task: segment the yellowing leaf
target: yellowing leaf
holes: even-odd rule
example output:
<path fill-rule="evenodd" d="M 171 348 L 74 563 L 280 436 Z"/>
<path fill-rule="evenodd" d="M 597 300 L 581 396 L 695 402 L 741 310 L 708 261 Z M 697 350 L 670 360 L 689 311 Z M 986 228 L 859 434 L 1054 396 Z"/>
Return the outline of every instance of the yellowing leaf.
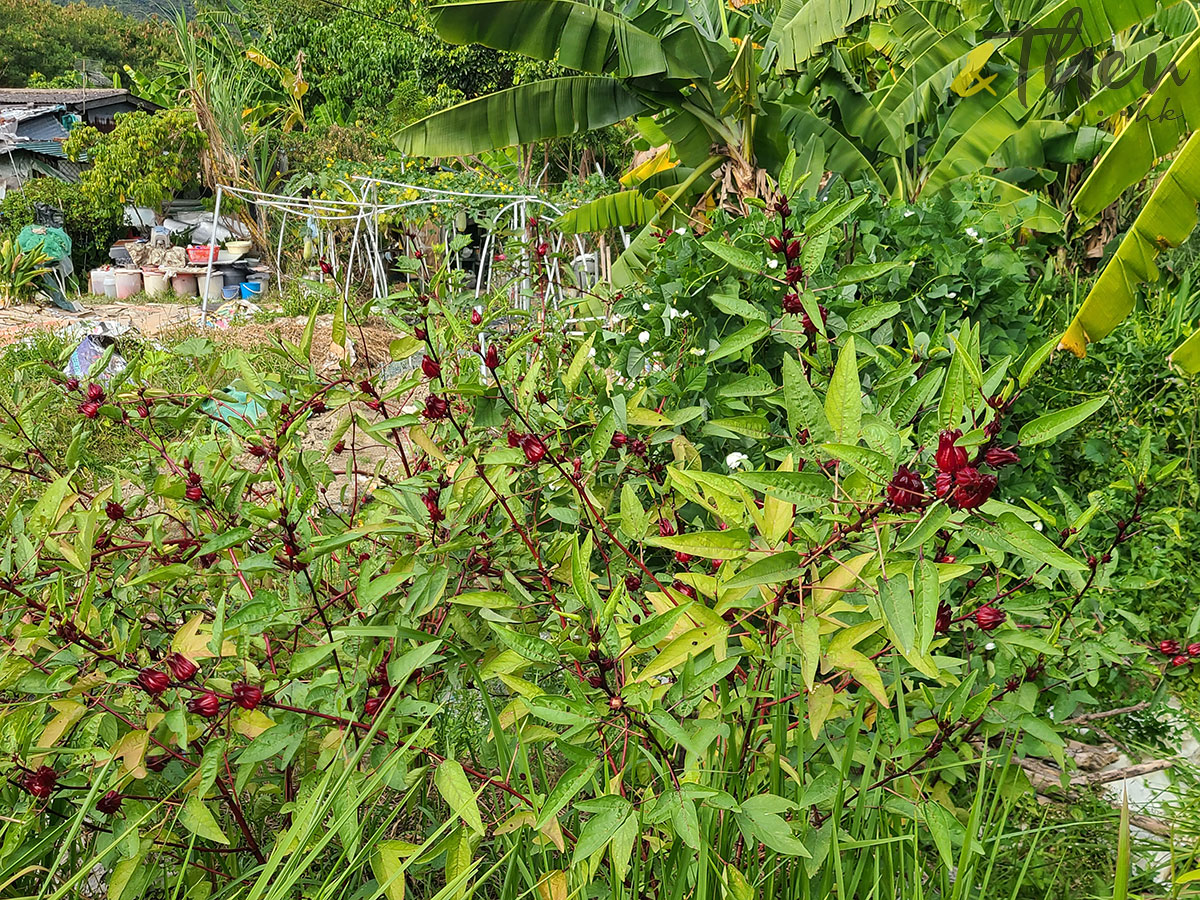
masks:
<path fill-rule="evenodd" d="M 134 778 L 140 779 L 147 777 L 147 771 L 144 766 L 144 761 L 149 739 L 149 732 L 144 730 L 133 730 L 124 735 L 111 749 L 112 758 L 120 757 L 123 759 L 122 774 L 132 774 Z"/>
<path fill-rule="evenodd" d="M 235 732 L 252 740 L 277 723 L 260 710 L 243 710 L 239 709 L 233 717 L 232 725 Z"/>
<path fill-rule="evenodd" d="M 37 748 L 50 748 L 56 745 L 62 738 L 84 714 L 88 708 L 85 704 L 70 700 L 54 701 L 49 705 L 59 712 L 45 727 L 36 744 Z M 32 760 L 36 763 L 43 757 L 39 756 Z"/>
<path fill-rule="evenodd" d="M 720 625 L 713 624 L 690 630 L 675 639 L 639 674 L 635 680 L 644 681 L 664 673 L 686 661 L 690 657 L 698 655 L 711 647 L 719 660 L 725 656 L 725 640 L 728 634 L 728 626 L 723 623 Z"/>
<path fill-rule="evenodd" d="M 441 449 L 425 431 L 423 427 L 419 425 L 414 425 L 409 428 L 409 436 L 413 443 L 435 458 L 445 461 L 446 457 Z"/>
<path fill-rule="evenodd" d="M 179 821 L 190 831 L 200 837 L 214 842 L 229 845 L 229 840 L 212 813 L 198 795 L 192 794 L 185 802 L 180 812 Z"/>
<path fill-rule="evenodd" d="M 194 661 L 215 656 L 209 648 L 212 637 L 212 627 L 203 625 L 203 613 L 197 613 L 174 634 L 171 646 L 173 650 Z M 230 641 L 222 641 L 221 656 L 232 656 L 236 654 L 236 646 Z"/>
<path fill-rule="evenodd" d="M 568 888 L 567 872 L 560 870 L 555 870 L 546 874 L 537 885 L 539 900 L 567 900 Z"/>
<path fill-rule="evenodd" d="M 808 710 L 810 733 L 814 739 L 818 736 L 832 708 L 834 693 L 830 686 L 823 683 L 816 683 L 808 695 Z"/>

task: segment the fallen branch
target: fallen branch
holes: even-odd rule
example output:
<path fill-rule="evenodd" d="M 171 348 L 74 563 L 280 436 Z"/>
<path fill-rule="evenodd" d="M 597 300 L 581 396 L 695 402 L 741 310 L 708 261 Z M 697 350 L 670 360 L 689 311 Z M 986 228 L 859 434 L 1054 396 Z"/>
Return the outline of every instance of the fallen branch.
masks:
<path fill-rule="evenodd" d="M 1065 724 L 1077 725 L 1140 711 L 1150 707 L 1150 701 L 1144 701 L 1128 706 L 1104 711 L 1100 711 L 1082 714 L 1065 720 Z"/>

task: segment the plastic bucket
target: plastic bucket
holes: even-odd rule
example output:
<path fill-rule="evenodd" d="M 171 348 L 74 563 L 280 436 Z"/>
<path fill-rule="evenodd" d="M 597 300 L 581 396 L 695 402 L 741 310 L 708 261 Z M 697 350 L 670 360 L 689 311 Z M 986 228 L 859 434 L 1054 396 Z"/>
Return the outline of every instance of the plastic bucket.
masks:
<path fill-rule="evenodd" d="M 120 269 L 114 271 L 116 298 L 121 299 L 126 299 L 143 291 L 143 282 L 142 273 L 138 270 L 124 270 Z"/>
<path fill-rule="evenodd" d="M 105 279 L 109 276 L 110 270 L 102 268 L 91 270 L 89 277 L 89 290 L 91 294 L 98 295 L 105 295 Z"/>
<path fill-rule="evenodd" d="M 162 272 L 151 269 L 143 269 L 143 278 L 145 293 L 149 296 L 161 296 L 169 292 L 170 286 L 166 275 Z"/>
<path fill-rule="evenodd" d="M 241 295 L 244 300 L 253 300 L 262 296 L 263 290 L 263 284 L 260 282 L 245 282 L 240 285 Z"/>
<path fill-rule="evenodd" d="M 240 285 L 235 284 L 222 287 L 222 296 L 224 300 L 233 300 L 238 298 L 240 291 Z"/>
<path fill-rule="evenodd" d="M 211 280 L 206 276 L 199 276 L 199 284 L 198 282 L 199 293 L 209 299 L 220 300 L 222 296 L 224 281 L 223 275 L 214 272 L 211 276 Z"/>
<path fill-rule="evenodd" d="M 197 276 L 190 274 L 183 273 L 175 275 L 172 279 L 172 287 L 176 295 L 182 297 L 193 297 L 198 296 L 198 289 Z"/>
<path fill-rule="evenodd" d="M 116 280 L 114 275 L 110 273 L 105 276 L 103 284 L 103 293 L 106 298 L 116 299 L 117 295 Z"/>

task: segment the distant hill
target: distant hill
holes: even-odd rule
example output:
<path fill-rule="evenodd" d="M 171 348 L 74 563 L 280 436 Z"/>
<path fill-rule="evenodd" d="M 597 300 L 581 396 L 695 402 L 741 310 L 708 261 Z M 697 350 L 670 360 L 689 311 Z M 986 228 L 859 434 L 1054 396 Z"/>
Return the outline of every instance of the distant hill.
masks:
<path fill-rule="evenodd" d="M 180 5 L 178 0 L 102 0 L 89 0 L 86 5 L 97 7 L 109 7 L 133 18 L 146 19 L 156 15 L 164 18 Z M 53 0 L 56 4 L 62 6 L 69 5 L 69 0 Z M 189 11 L 194 8 L 194 4 L 189 0 L 184 5 Z"/>

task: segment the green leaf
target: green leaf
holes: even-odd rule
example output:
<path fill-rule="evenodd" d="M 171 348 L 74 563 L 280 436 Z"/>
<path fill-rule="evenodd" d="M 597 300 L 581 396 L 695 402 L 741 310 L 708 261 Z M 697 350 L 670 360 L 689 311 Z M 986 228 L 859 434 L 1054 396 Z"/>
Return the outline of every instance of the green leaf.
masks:
<path fill-rule="evenodd" d="M 578 384 L 584 367 L 590 359 L 590 353 L 596 339 L 596 332 L 592 332 L 587 339 L 577 350 L 567 371 L 563 377 L 563 382 L 568 391 L 574 391 Z"/>
<path fill-rule="evenodd" d="M 723 429 L 738 434 L 760 439 L 770 437 L 771 432 L 768 420 L 763 416 L 746 415 L 740 416 L 710 419 L 705 426 L 706 433 L 711 433 L 710 430 Z"/>
<path fill-rule="evenodd" d="M 200 797 L 194 794 L 188 797 L 180 811 L 179 818 L 180 823 L 191 832 L 204 839 L 219 843 L 229 845 L 229 840 L 212 814 Z"/>
<path fill-rule="evenodd" d="M 707 625 L 690 630 L 671 641 L 647 667 L 640 672 L 635 680 L 642 683 L 680 665 L 689 659 L 725 641 L 729 630 L 728 626 L 723 623 Z"/>
<path fill-rule="evenodd" d="M 394 138 L 397 149 L 411 156 L 424 157 L 465 156 L 489 150 L 582 133 L 615 124 L 645 109 L 644 102 L 625 87 L 620 79 L 595 76 L 570 76 L 526 83 L 465 102 L 433 114 L 406 127 Z"/>
<path fill-rule="evenodd" d="M 826 417 L 832 430 L 835 441 L 842 444 L 856 444 L 861 427 L 862 409 L 862 398 L 854 336 L 850 335 L 839 353 L 837 363 L 829 387 L 824 408 Z"/>
<path fill-rule="evenodd" d="M 621 530 L 630 537 L 639 540 L 644 536 L 649 522 L 649 515 L 644 509 L 637 496 L 636 489 L 626 480 L 622 487 L 620 503 Z"/>
<path fill-rule="evenodd" d="M 337 650 L 342 642 L 337 641 L 332 643 L 326 643 L 302 649 L 291 657 L 289 668 L 289 675 L 294 676 L 301 674 L 317 665 Z"/>
<path fill-rule="evenodd" d="M 764 265 L 760 255 L 750 251 L 715 240 L 702 240 L 703 246 L 725 263 L 741 270 L 753 273 L 759 273 Z"/>
<path fill-rule="evenodd" d="M 859 264 L 853 264 L 845 266 L 839 271 L 837 281 L 838 285 L 849 285 L 873 279 L 900 269 L 911 269 L 915 264 L 901 260 L 892 260 L 882 262 Z"/>
<path fill-rule="evenodd" d="M 598 460 L 602 459 L 610 449 L 612 439 L 617 431 L 616 413 L 610 408 L 602 416 L 590 440 L 590 446 L 593 459 Z"/>
<path fill-rule="evenodd" d="M 735 559 L 743 556 L 750 546 L 750 535 L 745 529 L 731 529 L 722 531 L 705 531 L 691 532 L 668 537 L 660 536 L 653 536 L 646 539 L 646 544 L 709 559 Z"/>
<path fill-rule="evenodd" d="M 535 635 L 517 631 L 492 623 L 488 623 L 502 643 L 522 657 L 531 661 L 557 665 L 559 661 L 559 653 L 549 642 Z"/>
<path fill-rule="evenodd" d="M 788 416 L 789 433 L 796 435 L 807 429 L 812 440 L 827 441 L 834 437 L 823 407 L 798 361 L 792 355 L 786 355 L 783 361 L 784 400 Z"/>
<path fill-rule="evenodd" d="M 733 476 L 734 480 L 751 489 L 794 505 L 801 511 L 811 511 L 829 503 L 833 492 L 833 485 L 826 476 L 814 471 L 795 472 L 781 471 L 764 471 L 762 472 L 735 472 Z"/>
<path fill-rule="evenodd" d="M 1025 424 L 1019 432 L 1018 442 L 1025 446 L 1030 446 L 1050 440 L 1081 423 L 1100 409 L 1108 402 L 1108 396 L 1102 396 L 1063 410 L 1041 416 Z"/>
<path fill-rule="evenodd" d="M 720 585 L 723 590 L 736 590 L 766 584 L 781 584 L 795 578 L 805 570 L 799 565 L 800 557 L 796 551 L 789 550 L 771 555 L 739 571 L 731 578 Z"/>
<path fill-rule="evenodd" d="M 621 227 L 645 226 L 653 217 L 657 209 L 640 191 L 630 190 L 607 195 L 584 203 L 568 211 L 554 221 L 554 226 L 563 234 L 577 234 L 604 231 Z M 537 5 L 522 2 L 523 6 Z M 548 5 L 557 1 L 548 0 Z"/>
<path fill-rule="evenodd" d="M 1011 545 L 1023 555 L 1061 570 L 1085 570 L 1086 566 L 1067 554 L 1040 532 L 1011 512 L 1005 512 L 998 517 L 997 524 Z"/>
<path fill-rule="evenodd" d="M 848 463 L 880 484 L 886 483 L 892 478 L 893 468 L 890 458 L 878 451 L 852 445 L 831 443 L 819 445 L 822 451 L 837 460 Z"/>
<path fill-rule="evenodd" d="M 643 647 L 650 647 L 657 643 L 667 636 L 681 616 L 691 607 L 692 603 L 684 603 L 656 615 L 633 628 L 630 633 L 629 639 L 633 645 Z"/>
<path fill-rule="evenodd" d="M 487 609 L 504 609 L 518 606 L 517 600 L 506 593 L 495 591 L 469 591 L 449 598 L 450 602 L 461 605 Z"/>
<path fill-rule="evenodd" d="M 754 321 L 722 340 L 718 348 L 709 355 L 708 360 L 711 363 L 739 352 L 767 336 L 771 330 L 769 324 L 759 321 Z"/>
<path fill-rule="evenodd" d="M 372 872 L 388 900 L 405 900 L 404 858 L 412 855 L 412 845 L 403 841 L 378 841 L 369 859 Z"/>
<path fill-rule="evenodd" d="M 563 774 L 549 794 L 538 815 L 534 828 L 539 830 L 549 822 L 590 781 L 598 764 L 596 760 L 575 764 Z"/>
<path fill-rule="evenodd" d="M 758 841 L 775 851 L 788 856 L 811 857 L 802 842 L 794 835 L 789 824 L 780 814 L 793 808 L 793 803 L 771 793 L 752 797 L 742 802 L 737 817 L 739 827 L 748 839 Z"/>
<path fill-rule="evenodd" d="M 471 788 L 461 764 L 451 759 L 446 759 L 437 766 L 434 775 L 435 784 L 440 794 L 453 811 L 477 834 L 484 834 L 484 828 L 475 793 Z"/>
<path fill-rule="evenodd" d="M 197 551 L 197 555 L 205 555 L 222 551 L 237 546 L 250 538 L 254 534 L 249 527 L 238 527 L 211 536 Z"/>

